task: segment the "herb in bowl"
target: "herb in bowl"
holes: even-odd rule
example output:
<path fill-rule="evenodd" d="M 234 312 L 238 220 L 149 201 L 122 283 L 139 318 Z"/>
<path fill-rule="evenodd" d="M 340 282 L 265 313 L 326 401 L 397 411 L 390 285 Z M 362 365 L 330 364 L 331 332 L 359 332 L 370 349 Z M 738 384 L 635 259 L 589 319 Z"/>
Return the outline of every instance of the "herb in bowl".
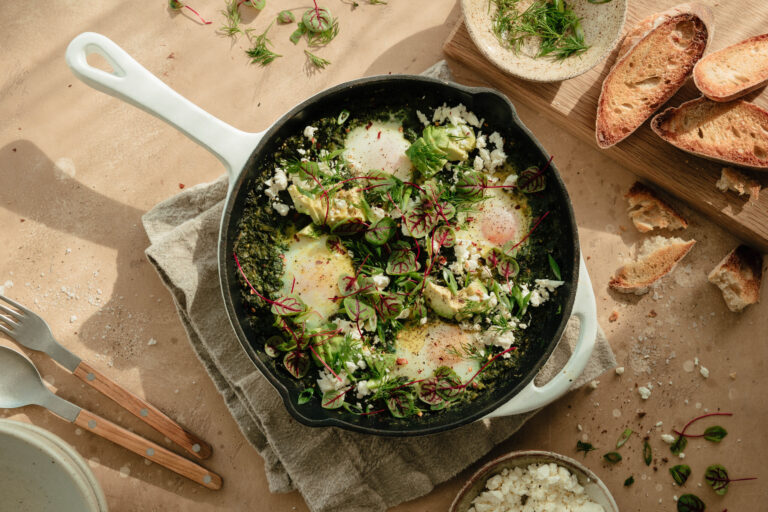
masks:
<path fill-rule="evenodd" d="M 548 56 L 560 60 L 585 52 L 590 47 L 585 42 L 585 37 L 580 18 L 563 0 L 535 0 L 525 8 L 523 0 L 489 0 L 489 10 L 492 4 L 497 8 L 492 18 L 492 30 L 501 44 L 517 53 L 522 53 L 524 45 L 539 43 L 534 56 L 536 58 Z"/>

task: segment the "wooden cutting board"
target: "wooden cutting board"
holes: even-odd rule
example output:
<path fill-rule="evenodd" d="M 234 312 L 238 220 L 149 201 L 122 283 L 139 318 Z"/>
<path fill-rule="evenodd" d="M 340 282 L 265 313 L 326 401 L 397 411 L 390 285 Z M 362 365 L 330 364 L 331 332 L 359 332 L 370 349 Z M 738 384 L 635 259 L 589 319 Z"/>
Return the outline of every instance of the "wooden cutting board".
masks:
<path fill-rule="evenodd" d="M 764 191 L 759 201 L 750 203 L 731 192 L 723 193 L 715 187 L 723 165 L 687 154 L 668 144 L 654 134 L 646 122 L 639 130 L 616 146 L 604 151 L 624 167 L 682 199 L 736 235 L 764 252 L 768 252 L 768 190 Z M 522 103 L 544 113 L 561 126 L 595 148 L 595 123 L 596 107 L 602 81 L 615 60 L 616 50 L 605 61 L 583 75 L 566 81 L 546 84 L 528 82 L 508 76 L 483 57 L 471 39 L 463 22 L 457 26 L 443 46 L 460 81 L 475 84 L 487 83 L 505 93 L 513 103 Z M 765 0 L 722 0 L 701 2 L 711 5 L 715 16 L 714 36 L 708 53 L 749 37 L 768 31 L 768 5 Z M 640 19 L 681 3 L 673 0 L 630 0 L 625 32 Z M 690 80 L 665 106 L 674 106 L 700 95 Z M 768 92 L 759 89 L 745 98 L 768 109 Z M 760 180 L 763 186 L 768 186 L 768 173 L 752 172 L 752 176 Z M 480 75 L 459 72 L 462 66 L 467 66 Z"/>

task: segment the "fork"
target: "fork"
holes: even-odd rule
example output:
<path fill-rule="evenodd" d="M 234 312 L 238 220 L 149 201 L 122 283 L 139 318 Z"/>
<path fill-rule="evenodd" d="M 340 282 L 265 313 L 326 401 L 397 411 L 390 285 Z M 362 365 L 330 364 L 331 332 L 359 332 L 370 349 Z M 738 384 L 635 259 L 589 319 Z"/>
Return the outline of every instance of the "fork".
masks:
<path fill-rule="evenodd" d="M 117 403 L 156 430 L 164 435 L 198 459 L 205 459 L 211 455 L 212 449 L 210 445 L 186 430 L 154 406 L 109 379 L 56 341 L 50 328 L 43 318 L 22 305 L 1 294 L 0 299 L 15 309 L 0 303 L 0 320 L 7 325 L 0 324 L 0 331 L 21 345 L 31 350 L 44 352 L 74 375 Z"/>

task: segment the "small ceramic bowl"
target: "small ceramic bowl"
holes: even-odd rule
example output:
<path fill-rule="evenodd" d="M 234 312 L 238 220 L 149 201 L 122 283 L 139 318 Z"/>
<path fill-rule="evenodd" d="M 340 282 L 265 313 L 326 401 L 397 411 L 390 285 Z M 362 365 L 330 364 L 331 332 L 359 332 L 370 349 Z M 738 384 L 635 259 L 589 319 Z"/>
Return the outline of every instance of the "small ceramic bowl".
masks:
<path fill-rule="evenodd" d="M 571 0 L 567 3 L 581 19 L 581 24 L 585 34 L 585 42 L 591 47 L 583 53 L 559 60 L 548 57 L 535 58 L 522 51 L 517 53 L 502 46 L 492 30 L 492 19 L 495 12 L 495 5 L 489 0 L 461 0 L 466 27 L 473 41 L 485 57 L 506 73 L 527 80 L 539 82 L 554 82 L 572 78 L 584 73 L 605 59 L 619 42 L 625 21 L 627 8 L 627 0 L 613 0 L 600 4 L 594 4 L 586 0 Z M 529 2 L 520 3 L 526 6 Z"/>
<path fill-rule="evenodd" d="M 73 448 L 60 438 L 45 430 L 33 425 L 10 420 L 0 420 L 0 510 L 13 510 L 17 512 L 53 512 L 66 511 L 89 512 L 107 512 L 107 505 L 103 492 L 86 462 Z"/>
<path fill-rule="evenodd" d="M 619 512 L 618 506 L 607 488 L 592 471 L 573 459 L 552 452 L 542 451 L 516 451 L 495 459 L 484 466 L 473 475 L 460 491 L 450 507 L 449 512 L 466 512 L 470 507 L 472 502 L 484 489 L 488 479 L 506 469 L 511 469 L 517 467 L 525 467 L 531 464 L 554 463 L 566 468 L 570 472 L 576 475 L 578 482 L 585 490 L 586 495 L 593 501 L 602 506 L 605 512 Z"/>

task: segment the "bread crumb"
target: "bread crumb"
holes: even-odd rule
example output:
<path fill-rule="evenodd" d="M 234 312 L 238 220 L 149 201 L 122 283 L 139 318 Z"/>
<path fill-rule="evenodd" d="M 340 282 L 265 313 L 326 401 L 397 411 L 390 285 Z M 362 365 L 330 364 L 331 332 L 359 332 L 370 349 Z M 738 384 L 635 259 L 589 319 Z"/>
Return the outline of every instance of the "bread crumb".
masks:
<path fill-rule="evenodd" d="M 653 318 L 657 317 L 657 313 L 656 311 L 652 309 L 648 314 L 647 317 L 652 318 Z"/>
<path fill-rule="evenodd" d="M 759 199 L 760 185 L 759 183 L 733 168 L 729 167 L 723 167 L 721 171 L 721 177 L 716 183 L 716 187 L 723 192 L 730 190 L 736 192 L 741 196 L 745 194 L 749 194 L 748 202 L 756 201 Z"/>
<path fill-rule="evenodd" d="M 641 399 L 646 400 L 650 397 L 651 393 L 651 391 L 648 387 L 642 386 L 638 388 L 638 392 L 640 395 Z"/>
<path fill-rule="evenodd" d="M 705 378 L 708 378 L 709 376 L 709 371 L 706 367 L 702 366 L 700 367 L 700 371 L 701 375 Z"/>
<path fill-rule="evenodd" d="M 601 382 L 597 380 L 592 380 L 589 384 L 589 387 L 594 390 L 595 388 L 596 390 L 599 384 Z"/>
<path fill-rule="evenodd" d="M 733 380 L 737 379 L 736 378 L 736 375 L 738 375 L 734 372 L 733 372 L 729 374 L 729 377 Z"/>
<path fill-rule="evenodd" d="M 626 369 L 622 366 L 615 368 L 615 373 L 618 375 L 620 375 L 624 374 L 625 370 Z"/>
<path fill-rule="evenodd" d="M 614 310 L 611 314 L 608 319 L 609 322 L 614 322 L 619 318 L 619 314 L 618 312 Z"/>

